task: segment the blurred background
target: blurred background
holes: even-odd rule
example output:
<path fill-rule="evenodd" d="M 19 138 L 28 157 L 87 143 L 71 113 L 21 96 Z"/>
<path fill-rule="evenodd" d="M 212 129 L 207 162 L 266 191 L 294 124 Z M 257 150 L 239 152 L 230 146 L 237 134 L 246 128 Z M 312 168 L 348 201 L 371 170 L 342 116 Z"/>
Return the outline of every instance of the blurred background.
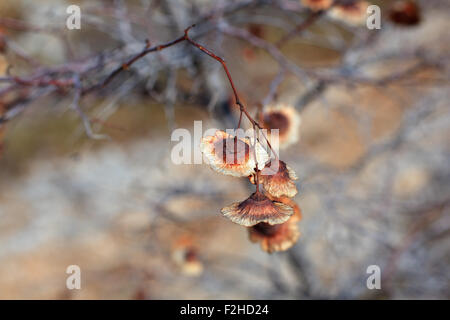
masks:
<path fill-rule="evenodd" d="M 416 19 L 398 19 L 392 12 L 395 1 L 372 1 L 381 7 L 381 29 L 373 30 L 331 17 L 327 12 L 316 14 L 298 0 L 173 0 L 62 1 L 1 0 L 0 5 L 0 137 L 1 141 L 0 178 L 0 299 L 306 299 L 329 298 L 354 299 L 450 299 L 450 115 L 449 102 L 450 6 L 448 1 L 415 1 L 417 12 L 411 12 Z M 248 180 L 219 175 L 205 165 L 174 165 L 171 160 L 171 131 L 176 128 L 193 129 L 194 120 L 203 120 L 203 128 L 234 128 L 238 116 L 230 87 L 220 64 L 186 42 L 145 56 L 101 87 L 105 78 L 143 48 L 171 41 L 183 35 L 183 30 L 195 22 L 191 37 L 226 60 L 239 94 L 252 114 L 262 105 L 281 102 L 295 106 L 301 117 L 300 142 L 281 152 L 281 158 L 297 172 L 299 194 L 294 198 L 304 213 L 299 225 L 301 236 L 296 245 L 286 252 L 268 254 L 249 241 L 246 229 L 222 217 L 219 208 L 244 199 L 252 192 Z M 66 267 L 77 264 L 81 269 L 81 290 L 66 289 Z M 81 7 L 81 30 L 66 29 L 67 7 L 73 3 Z M 381 291 L 366 288 L 367 266 L 379 265 L 382 276 Z"/>

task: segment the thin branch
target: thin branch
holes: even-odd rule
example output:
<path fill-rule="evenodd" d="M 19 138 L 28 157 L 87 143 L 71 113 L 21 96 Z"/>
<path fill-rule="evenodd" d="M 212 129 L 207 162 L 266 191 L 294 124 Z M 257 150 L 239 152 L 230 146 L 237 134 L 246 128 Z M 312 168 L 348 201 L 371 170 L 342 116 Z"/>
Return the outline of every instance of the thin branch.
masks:
<path fill-rule="evenodd" d="M 73 81 L 75 85 L 74 96 L 71 106 L 71 108 L 75 110 L 78 114 L 82 120 L 87 136 L 92 139 L 99 140 L 109 139 L 111 138 L 107 135 L 94 133 L 91 126 L 91 122 L 90 120 L 80 107 L 79 102 L 81 97 L 82 91 L 81 85 L 80 81 L 79 76 L 75 76 Z"/>
<path fill-rule="evenodd" d="M 302 32 L 308 28 L 313 24 L 322 16 L 325 11 L 318 11 L 316 12 L 312 12 L 303 22 L 298 25 L 292 30 L 286 34 L 279 40 L 274 45 L 278 48 L 282 48 L 292 37 L 297 36 Z"/>

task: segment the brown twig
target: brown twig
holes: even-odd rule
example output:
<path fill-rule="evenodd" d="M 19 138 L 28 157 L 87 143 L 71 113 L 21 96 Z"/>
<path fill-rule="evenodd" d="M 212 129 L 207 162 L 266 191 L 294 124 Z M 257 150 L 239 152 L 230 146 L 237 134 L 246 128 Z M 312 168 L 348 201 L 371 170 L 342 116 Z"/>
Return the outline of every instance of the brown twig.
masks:
<path fill-rule="evenodd" d="M 275 45 L 277 48 L 281 48 L 293 37 L 300 34 L 302 32 L 308 28 L 313 24 L 323 15 L 324 11 L 316 11 L 318 12 L 313 12 L 302 22 L 276 42 Z"/>

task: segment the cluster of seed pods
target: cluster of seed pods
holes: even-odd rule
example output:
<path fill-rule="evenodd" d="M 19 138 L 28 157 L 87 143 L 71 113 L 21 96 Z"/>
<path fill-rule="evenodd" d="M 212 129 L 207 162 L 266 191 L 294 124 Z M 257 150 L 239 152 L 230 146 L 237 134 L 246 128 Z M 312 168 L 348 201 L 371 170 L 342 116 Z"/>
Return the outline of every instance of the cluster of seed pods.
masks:
<path fill-rule="evenodd" d="M 222 208 L 221 213 L 227 218 L 233 222 L 248 228 L 249 237 L 252 242 L 259 242 L 263 250 L 270 253 L 287 250 L 295 244 L 300 235 L 297 223 L 301 220 L 301 211 L 299 207 L 291 198 L 297 194 L 297 188 L 294 182 L 297 178 L 295 172 L 271 150 L 273 141 L 272 136 L 276 131 L 280 149 L 282 149 L 297 142 L 299 137 L 300 118 L 293 107 L 282 104 L 266 108 L 265 112 L 260 115 L 260 123 L 262 128 L 266 129 L 270 150 L 265 147 L 261 139 L 253 137 L 239 137 L 220 130 L 216 131 L 214 135 L 202 138 L 200 147 L 206 161 L 213 170 L 221 174 L 248 178 L 256 190 L 246 199 Z"/>
<path fill-rule="evenodd" d="M 322 13 L 326 12 L 329 17 L 335 20 L 351 26 L 362 26 L 366 24 L 368 7 L 372 4 L 367 1 L 363 0 L 299 0 L 303 6 L 316 13 Z M 388 19 L 395 24 L 406 26 L 411 26 L 416 25 L 421 21 L 420 9 L 414 0 L 398 0 L 393 1 L 388 11 Z"/>

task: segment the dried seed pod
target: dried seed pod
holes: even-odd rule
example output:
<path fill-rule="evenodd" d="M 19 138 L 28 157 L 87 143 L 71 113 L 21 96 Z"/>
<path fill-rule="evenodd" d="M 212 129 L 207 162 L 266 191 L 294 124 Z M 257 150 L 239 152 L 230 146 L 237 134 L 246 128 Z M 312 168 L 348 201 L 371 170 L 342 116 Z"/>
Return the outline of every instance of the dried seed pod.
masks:
<path fill-rule="evenodd" d="M 302 219 L 302 213 L 300 208 L 296 202 L 290 198 L 288 197 L 283 196 L 281 197 L 276 197 L 270 196 L 268 193 L 267 197 L 273 201 L 275 201 L 280 202 L 285 204 L 288 205 L 293 208 L 294 212 L 294 213 L 290 219 L 289 220 L 289 221 L 298 222 Z"/>
<path fill-rule="evenodd" d="M 257 191 L 244 201 L 233 203 L 232 205 L 222 208 L 221 212 L 225 217 L 238 224 L 249 227 L 264 222 L 270 225 L 280 224 L 287 221 L 294 212 L 293 208 L 283 203 L 275 201 L 271 201 L 268 197 Z"/>
<path fill-rule="evenodd" d="M 389 17 L 392 22 L 399 25 L 410 26 L 419 24 L 421 20 L 420 9 L 417 4 L 413 1 L 405 1 L 396 1 L 393 5 L 389 12 Z"/>
<path fill-rule="evenodd" d="M 263 168 L 269 157 L 263 147 L 258 142 L 256 145 L 252 146 L 248 138 L 240 139 L 229 134 L 223 131 L 217 130 L 214 136 L 209 136 L 202 138 L 200 146 L 202 152 L 211 168 L 216 171 L 223 174 L 239 177 L 249 176 L 253 173 L 257 162 L 259 167 Z"/>
<path fill-rule="evenodd" d="M 200 260 L 198 256 L 198 251 L 196 247 L 193 242 L 192 238 L 188 236 L 181 236 L 174 244 L 172 250 L 172 259 L 180 269 L 182 273 L 191 276 L 196 276 L 200 275 L 203 271 L 203 264 Z"/>
<path fill-rule="evenodd" d="M 358 26 L 365 25 L 367 17 L 367 9 L 370 4 L 366 1 L 353 1 L 353 2 L 338 4 L 332 7 L 328 12 L 330 17 L 343 22 L 349 25 L 354 26 Z"/>
<path fill-rule="evenodd" d="M 0 53 L 0 76 L 5 76 L 7 72 L 9 64 L 5 56 L 6 55 L 4 55 Z"/>
<path fill-rule="evenodd" d="M 249 240 L 255 243 L 259 242 L 263 250 L 269 253 L 288 250 L 290 248 L 297 242 L 300 236 L 300 232 L 297 223 L 301 218 L 301 211 L 297 204 L 288 198 L 280 198 L 280 200 L 294 208 L 294 215 L 289 218 L 289 220 L 281 224 L 274 225 L 270 225 L 266 223 L 260 223 L 252 227 L 248 228 Z"/>
<path fill-rule="evenodd" d="M 261 248 L 268 253 L 272 253 L 276 251 L 284 251 L 289 249 L 296 243 L 300 236 L 300 232 L 296 223 L 292 223 L 288 221 L 282 224 L 272 226 L 265 223 L 261 223 L 249 228 L 249 240 L 255 243 L 260 241 Z"/>
<path fill-rule="evenodd" d="M 4 53 L 5 52 L 7 47 L 6 38 L 6 32 L 1 26 L 0 28 L 0 53 Z"/>
<path fill-rule="evenodd" d="M 278 104 L 280 105 L 272 106 L 268 107 L 263 114 L 261 123 L 263 127 L 268 130 L 268 137 L 273 145 L 275 142 L 271 136 L 274 129 L 278 129 L 279 145 L 280 148 L 283 149 L 299 141 L 299 128 L 301 123 L 301 119 L 295 108 L 284 104 Z"/>
<path fill-rule="evenodd" d="M 294 180 L 299 179 L 295 173 L 284 161 L 278 160 L 277 163 L 271 163 L 267 164 L 265 168 L 260 172 L 259 181 L 263 186 L 265 191 L 272 196 L 277 197 L 285 196 L 289 197 L 293 197 L 298 193 Z M 251 183 L 255 183 L 253 175 L 249 177 Z"/>
<path fill-rule="evenodd" d="M 0 158 L 2 157 L 4 149 L 4 139 L 6 127 L 6 123 L 1 123 L 0 126 Z M 4 104 L 0 103 L 0 116 L 1 118 L 4 114 L 6 110 Z"/>
<path fill-rule="evenodd" d="M 333 0 L 301 0 L 301 4 L 306 7 L 313 11 L 317 11 L 326 10 L 326 9 L 330 8 L 333 3 Z"/>
<path fill-rule="evenodd" d="M 260 24 L 249 24 L 247 27 L 247 29 L 253 36 L 264 39 L 265 33 L 264 26 Z"/>

